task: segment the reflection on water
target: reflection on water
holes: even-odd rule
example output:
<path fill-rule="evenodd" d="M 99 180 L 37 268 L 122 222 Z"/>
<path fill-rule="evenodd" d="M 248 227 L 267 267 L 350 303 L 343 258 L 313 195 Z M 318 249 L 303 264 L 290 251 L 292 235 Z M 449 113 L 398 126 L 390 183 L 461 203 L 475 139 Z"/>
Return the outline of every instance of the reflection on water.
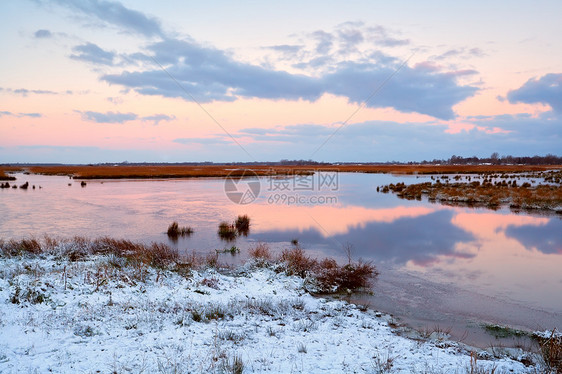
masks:
<path fill-rule="evenodd" d="M 392 287 L 414 295 L 417 287 L 399 281 L 410 277 L 452 290 L 463 290 L 550 313 L 557 326 L 542 326 L 546 328 L 562 327 L 562 237 L 562 221 L 559 216 L 534 216 L 501 210 L 497 211 L 444 206 L 423 201 L 404 201 L 390 194 L 376 193 L 376 186 L 402 181 L 417 183 L 430 177 L 412 177 L 366 174 L 340 174 L 338 191 L 328 191 L 338 199 L 334 204 L 304 205 L 271 204 L 266 191 L 253 204 L 235 205 L 223 194 L 224 180 L 218 179 L 127 181 L 89 181 L 86 187 L 66 177 L 50 177 L 19 174 L 18 185 L 26 181 L 44 188 L 32 190 L 9 189 L 0 191 L 0 238 L 11 238 L 44 234 L 63 236 L 85 235 L 91 237 L 106 235 L 140 241 L 168 241 L 165 230 L 172 221 L 195 228 L 193 235 L 169 243 L 183 250 L 208 251 L 233 246 L 217 238 L 217 228 L 220 221 L 231 221 L 241 214 L 248 214 L 252 221 L 250 236 L 236 239 L 235 245 L 243 250 L 256 241 L 271 242 L 274 249 L 284 248 L 295 238 L 306 249 L 316 254 L 343 257 L 342 245 L 349 243 L 353 245 L 353 256 L 373 261 L 393 274 Z M 470 304 L 449 296 L 467 309 L 478 308 L 469 296 Z M 532 328 L 532 317 L 526 316 L 519 324 Z M 378 287 L 392 284 L 383 272 Z M 385 289 L 375 289 L 384 295 Z M 262 188 L 268 182 L 262 180 Z"/>
<path fill-rule="evenodd" d="M 396 264 L 405 264 L 411 261 L 417 264 L 422 265 L 434 262 L 441 256 L 468 258 L 475 254 L 456 251 L 456 244 L 473 240 L 472 234 L 452 224 L 451 220 L 454 213 L 449 210 L 438 210 L 417 216 L 395 215 L 394 220 L 374 220 L 365 222 L 361 224 L 349 226 L 342 232 L 336 232 L 326 237 L 326 232 L 321 225 L 303 230 L 279 230 L 265 231 L 255 234 L 256 238 L 264 241 L 269 240 L 285 240 L 289 238 L 296 238 L 305 246 L 324 243 L 329 244 L 331 240 L 335 246 L 331 255 L 337 255 L 345 243 L 351 243 L 354 249 L 353 254 L 357 257 L 374 260 L 376 263 L 390 261 Z M 404 211 L 405 207 L 398 207 L 397 211 Z"/>
<path fill-rule="evenodd" d="M 505 232 L 506 236 L 517 240 L 529 250 L 536 250 L 548 254 L 555 254 L 562 255 L 562 232 L 560 222 L 560 220 L 549 220 L 539 225 L 531 225 L 521 226 L 511 225 L 506 228 Z"/>

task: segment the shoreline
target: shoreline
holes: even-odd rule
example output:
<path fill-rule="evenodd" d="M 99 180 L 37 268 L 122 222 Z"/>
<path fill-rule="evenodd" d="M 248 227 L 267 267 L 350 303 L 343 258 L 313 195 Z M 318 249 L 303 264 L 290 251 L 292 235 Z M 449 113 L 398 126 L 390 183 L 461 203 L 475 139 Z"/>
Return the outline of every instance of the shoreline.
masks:
<path fill-rule="evenodd" d="M 4 353 L 0 360 L 0 369 L 13 370 L 25 362 L 29 369 L 47 370 L 55 365 L 65 372 L 106 367 L 116 361 L 139 370 L 138 354 L 144 355 L 145 370 L 153 371 L 165 359 L 173 359 L 174 366 L 182 362 L 182 370 L 200 372 L 220 369 L 231 373 L 238 364 L 247 372 L 270 370 L 277 372 L 338 372 L 345 371 L 366 372 L 385 367 L 391 372 L 460 372 L 476 369 L 491 372 L 492 368 L 531 373 L 541 361 L 537 355 L 515 349 L 478 350 L 451 340 L 444 333 L 430 334 L 425 340 L 417 336 L 400 337 L 392 317 L 347 302 L 312 296 L 310 278 L 287 274 L 286 264 L 268 262 L 258 257 L 239 267 L 222 270 L 218 263 L 202 259 L 199 267 L 181 265 L 160 248 L 158 261 L 142 264 L 110 253 L 78 255 L 79 246 L 89 244 L 76 240 L 51 243 L 48 251 L 1 257 L 0 294 L 2 298 L 2 320 L 0 334 Z"/>

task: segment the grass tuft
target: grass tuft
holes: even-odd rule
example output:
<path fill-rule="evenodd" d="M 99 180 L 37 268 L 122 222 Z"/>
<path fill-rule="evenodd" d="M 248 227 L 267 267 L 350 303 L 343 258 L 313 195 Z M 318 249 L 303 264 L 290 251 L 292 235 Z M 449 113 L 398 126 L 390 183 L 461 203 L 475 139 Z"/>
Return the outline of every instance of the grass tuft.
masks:
<path fill-rule="evenodd" d="M 546 371 L 546 373 L 551 374 L 562 374 L 562 335 L 556 333 L 554 329 L 549 337 L 536 337 L 539 342 L 540 348 L 540 353 L 543 360 Z"/>
<path fill-rule="evenodd" d="M 181 227 L 179 226 L 178 222 L 174 221 L 173 223 L 169 225 L 167 232 L 168 237 L 173 238 L 171 239 L 177 238 L 181 236 L 190 236 L 195 231 L 190 227 L 189 226 Z"/>
<path fill-rule="evenodd" d="M 260 242 L 253 246 L 248 251 L 250 258 L 254 259 L 257 263 L 261 265 L 265 265 L 271 263 L 273 258 L 271 251 L 268 245 L 265 243 Z"/>
<path fill-rule="evenodd" d="M 237 231 L 242 235 L 247 236 L 249 232 L 250 228 L 250 218 L 246 215 L 239 215 L 235 221 L 234 225 L 235 225 Z"/>
<path fill-rule="evenodd" d="M 218 233 L 219 237 L 224 240 L 229 241 L 233 241 L 237 236 L 237 232 L 236 228 L 234 224 L 231 224 L 225 221 L 224 221 L 219 224 Z"/>

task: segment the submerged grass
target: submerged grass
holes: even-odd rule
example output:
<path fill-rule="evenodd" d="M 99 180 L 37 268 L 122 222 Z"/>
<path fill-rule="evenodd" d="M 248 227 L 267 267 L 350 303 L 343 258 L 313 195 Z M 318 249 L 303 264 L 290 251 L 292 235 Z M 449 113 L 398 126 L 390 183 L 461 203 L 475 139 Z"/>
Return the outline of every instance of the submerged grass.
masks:
<path fill-rule="evenodd" d="M 219 224 L 218 231 L 218 236 L 222 239 L 228 241 L 232 241 L 236 238 L 238 234 L 236 228 L 234 224 L 231 224 L 225 221 L 224 221 Z"/>
<path fill-rule="evenodd" d="M 179 222 L 174 221 L 173 223 L 169 225 L 167 232 L 168 237 L 173 238 L 171 239 L 177 238 L 181 236 L 190 236 L 194 232 L 193 228 L 189 227 L 190 226 L 180 227 L 178 223 Z"/>

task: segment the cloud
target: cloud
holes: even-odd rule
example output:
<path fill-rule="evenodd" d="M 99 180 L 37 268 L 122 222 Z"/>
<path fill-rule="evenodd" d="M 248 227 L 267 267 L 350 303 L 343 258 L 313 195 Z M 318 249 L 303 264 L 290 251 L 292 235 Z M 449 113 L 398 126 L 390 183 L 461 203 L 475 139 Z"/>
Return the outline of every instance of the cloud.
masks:
<path fill-rule="evenodd" d="M 315 51 L 319 54 L 324 55 L 329 53 L 332 48 L 335 37 L 332 34 L 322 30 L 317 30 L 309 35 L 316 41 Z"/>
<path fill-rule="evenodd" d="M 362 31 L 356 28 L 344 28 L 337 31 L 341 47 L 340 47 L 342 51 L 347 52 L 351 50 L 355 50 L 356 46 L 361 43 L 365 40 Z"/>
<path fill-rule="evenodd" d="M 323 94 L 332 94 L 347 97 L 350 102 L 360 104 L 374 92 L 376 88 L 392 74 L 397 67 L 396 59 L 387 59 L 393 63 L 384 64 L 371 62 L 342 62 L 329 71 L 314 77 L 302 74 L 293 74 L 237 61 L 221 50 L 202 46 L 191 40 L 166 40 L 148 45 L 148 53 L 152 54 L 158 62 L 167 66 L 167 71 L 192 95 L 200 102 L 221 101 L 234 101 L 240 97 L 251 98 L 317 101 Z M 376 97 L 367 104 L 370 107 L 391 107 L 404 112 L 416 112 L 444 119 L 454 118 L 453 106 L 471 96 L 478 90 L 474 87 L 458 85 L 456 78 L 465 75 L 467 71 L 451 72 L 429 71 L 423 68 L 406 66 L 391 79 Z M 158 95 L 166 97 L 181 97 L 189 99 L 185 93 L 166 73 L 155 67 L 144 71 L 124 71 L 120 73 L 103 75 L 100 79 L 111 84 L 117 84 L 145 95 Z"/>
<path fill-rule="evenodd" d="M 258 154 L 267 160 L 278 160 L 284 158 L 303 159 L 313 158 L 319 161 L 348 161 L 353 162 L 376 161 L 415 161 L 439 159 L 453 155 L 488 157 L 491 152 L 496 151 L 503 155 L 526 156 L 531 155 L 560 154 L 560 145 L 562 141 L 562 120 L 546 117 L 540 118 L 508 115 L 467 119 L 461 122 L 467 127 L 453 133 L 449 124 L 436 121 L 421 123 L 399 123 L 387 121 L 371 121 L 346 125 L 339 130 L 336 135 L 330 138 L 339 125 L 308 124 L 304 125 L 280 126 L 271 129 L 245 128 L 233 135 L 244 138 L 246 147 L 251 154 Z M 327 140 L 317 153 L 312 153 Z"/>
<path fill-rule="evenodd" d="M 280 52 L 286 54 L 290 55 L 294 55 L 298 53 L 302 48 L 302 46 L 296 45 L 290 45 L 284 44 L 286 45 L 277 45 L 266 47 L 265 48 Z"/>
<path fill-rule="evenodd" d="M 109 51 L 105 51 L 95 44 L 91 43 L 87 43 L 85 44 L 73 47 L 72 50 L 75 53 L 69 57 L 73 59 L 100 65 L 112 65 L 115 57 L 115 53 Z"/>
<path fill-rule="evenodd" d="M 79 12 L 86 16 L 96 18 L 102 21 L 129 31 L 149 37 L 158 36 L 165 36 L 159 21 L 152 17 L 147 16 L 141 12 L 127 8 L 120 3 L 115 1 L 93 0 L 53 0 L 58 4 L 71 10 Z"/>
<path fill-rule="evenodd" d="M 475 57 L 483 57 L 487 54 L 481 49 L 476 47 L 470 48 L 464 47 L 456 48 L 450 49 L 441 54 L 432 56 L 431 59 L 438 61 L 446 60 L 452 58 L 459 57 L 457 58 L 467 59 Z"/>
<path fill-rule="evenodd" d="M 14 113 L 7 111 L 0 111 L 0 117 L 5 116 L 11 116 L 19 118 L 24 117 L 38 118 L 42 117 L 42 114 L 38 113 Z"/>
<path fill-rule="evenodd" d="M 117 123 L 121 124 L 126 122 L 135 120 L 139 119 L 143 121 L 149 122 L 153 122 L 154 125 L 158 125 L 162 121 L 170 121 L 176 119 L 176 117 L 163 114 L 156 114 L 148 116 L 140 117 L 134 113 L 125 113 L 115 112 L 109 111 L 104 113 L 100 112 L 88 111 L 74 111 L 81 115 L 84 120 L 91 121 L 98 123 Z"/>
<path fill-rule="evenodd" d="M 407 39 L 401 39 L 391 36 L 391 32 L 386 28 L 379 25 L 374 27 L 368 28 L 369 33 L 371 38 L 379 45 L 386 47 L 395 47 L 409 45 L 411 40 Z"/>
<path fill-rule="evenodd" d="M 88 121 L 92 121 L 98 123 L 117 123 L 121 124 L 128 121 L 136 120 L 139 117 L 133 113 L 126 113 L 112 112 L 110 111 L 105 113 L 89 111 L 82 112 L 77 110 L 76 112 L 80 113 L 83 119 Z"/>
<path fill-rule="evenodd" d="M 59 93 L 53 91 L 47 90 L 31 90 L 23 88 L 15 89 L 13 89 L 7 88 L 6 91 L 26 97 L 30 94 L 45 95 L 55 95 Z"/>
<path fill-rule="evenodd" d="M 152 121 L 154 125 L 158 125 L 161 121 L 170 121 L 176 119 L 176 117 L 172 115 L 173 116 L 164 115 L 166 114 L 154 114 L 156 115 L 147 116 L 140 118 L 144 121 Z"/>
<path fill-rule="evenodd" d="M 48 30 L 44 29 L 39 29 L 34 33 L 34 37 L 37 38 L 48 38 L 52 37 L 52 33 Z"/>
<path fill-rule="evenodd" d="M 536 104 L 534 103 L 548 104 L 553 110 L 559 114 L 562 114 L 562 74 L 549 73 L 538 79 L 536 78 L 529 79 L 524 85 L 517 89 L 509 91 L 507 95 L 507 98 L 510 103 L 519 103 Z"/>
<path fill-rule="evenodd" d="M 91 0 L 53 0 L 57 3 L 70 9 L 148 37 L 160 36 L 163 40 L 148 45 L 145 52 L 121 55 L 105 50 L 92 42 L 74 47 L 70 58 L 94 64 L 115 66 L 115 60 L 118 56 L 123 63 L 134 64 L 144 68 L 103 75 L 99 79 L 110 84 L 116 84 L 144 95 L 157 95 L 165 97 L 180 97 L 193 96 L 198 102 L 225 101 L 234 101 L 240 98 L 255 98 L 277 100 L 304 100 L 314 102 L 326 93 L 346 97 L 351 103 L 361 104 L 395 71 L 400 61 L 379 51 L 375 46 L 391 47 L 409 44 L 409 40 L 395 37 L 395 33 L 381 26 L 368 28 L 361 22 L 347 22 L 337 26 L 332 33 L 318 30 L 309 35 L 314 45 L 314 51 L 306 50 L 305 46 L 289 44 L 268 47 L 284 56 L 280 59 L 296 58 L 293 67 L 324 70 L 314 75 L 292 73 L 238 61 L 224 51 L 212 47 L 202 46 L 190 38 L 181 40 L 165 34 L 157 20 L 113 1 Z M 478 88 L 458 84 L 457 79 L 465 74 L 459 72 L 430 71 L 426 69 L 406 66 L 386 84 L 383 90 L 366 105 L 373 108 L 390 107 L 403 112 L 416 112 L 442 119 L 450 119 L 455 117 L 452 107 L 475 93 Z M 152 57 L 165 66 L 168 72 L 180 83 L 180 87 L 152 61 Z"/>
<path fill-rule="evenodd" d="M 230 145 L 234 144 L 231 140 L 225 139 L 222 137 L 212 137 L 206 138 L 195 137 L 191 138 L 177 138 L 172 141 L 179 144 L 190 145 Z"/>
<path fill-rule="evenodd" d="M 88 90 L 82 91 L 77 91 L 67 90 L 62 92 L 58 92 L 49 90 L 31 89 L 21 88 L 16 89 L 8 88 L 4 88 L 0 87 L 0 92 L 4 91 L 8 93 L 20 95 L 26 97 L 31 94 L 36 95 L 67 95 L 82 94 L 86 94 L 90 92 Z"/>

